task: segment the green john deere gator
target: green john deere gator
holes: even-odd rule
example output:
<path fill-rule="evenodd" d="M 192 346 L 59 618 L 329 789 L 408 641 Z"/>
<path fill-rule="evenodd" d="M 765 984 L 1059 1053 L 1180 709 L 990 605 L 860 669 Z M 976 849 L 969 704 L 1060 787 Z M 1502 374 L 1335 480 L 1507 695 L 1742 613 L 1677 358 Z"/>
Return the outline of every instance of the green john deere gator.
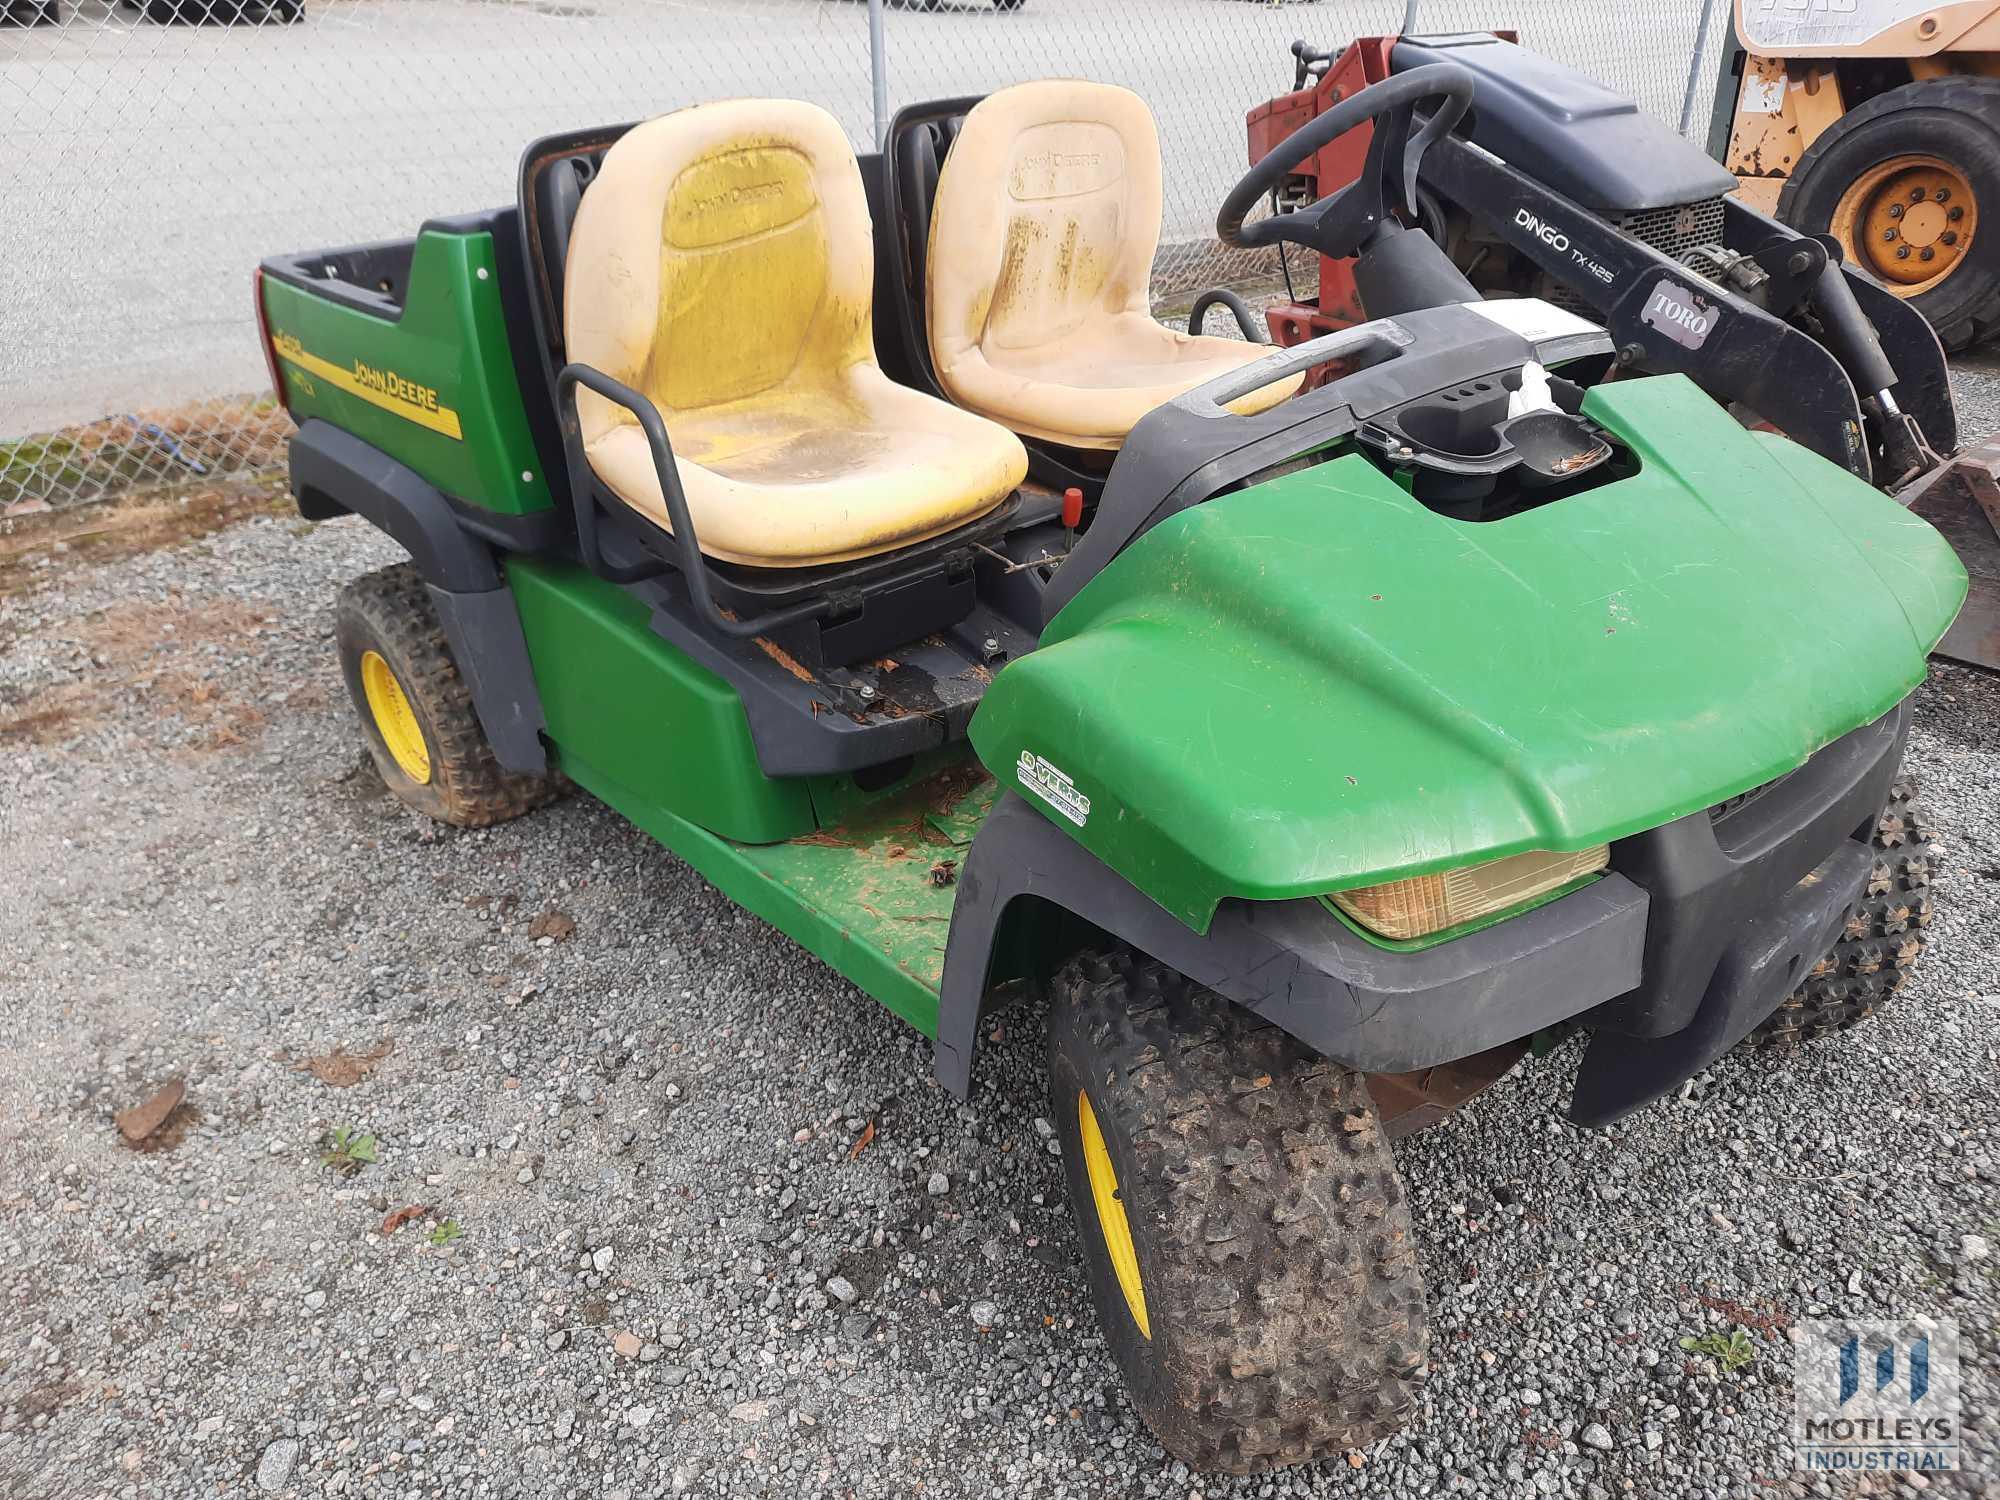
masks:
<path fill-rule="evenodd" d="M 297 421 L 291 484 L 306 517 L 364 516 L 411 557 L 342 591 L 337 647 L 368 746 L 394 794 L 445 823 L 487 825 L 581 786 L 932 1038 L 941 1083 L 965 1096 L 985 1014 L 1010 1000 L 1049 1006 L 1052 1105 L 1099 1319 L 1138 1408 L 1167 1447 L 1194 1466 L 1249 1472 L 1357 1447 L 1406 1420 L 1427 1364 L 1423 1283 L 1390 1143 L 1505 1071 L 1536 1036 L 1588 1034 L 1569 1117 L 1599 1126 L 1658 1099 L 1739 1042 L 1788 1043 L 1860 1020 L 1898 988 L 1928 919 L 1922 828 L 1897 777 L 1915 689 L 1967 586 L 1941 537 L 1855 475 L 1774 434 L 1747 430 L 1683 374 L 1633 378 L 1601 327 L 1536 299 L 1484 302 L 1406 212 L 1419 158 L 1465 114 L 1476 78 L 1448 61 L 1400 72 L 1315 117 L 1224 202 L 1221 237 L 1352 258 L 1368 321 L 1287 348 L 1171 331 L 1147 307 L 1161 217 L 1161 156 L 1148 108 L 1124 89 L 1059 80 L 903 110 L 881 151 L 857 159 L 831 117 L 796 101 L 731 101 L 533 143 L 511 207 L 426 224 L 414 240 L 267 260 L 257 294 L 275 385 Z M 1267 176 L 1372 121 L 1360 179 L 1315 206 L 1244 224 Z"/>

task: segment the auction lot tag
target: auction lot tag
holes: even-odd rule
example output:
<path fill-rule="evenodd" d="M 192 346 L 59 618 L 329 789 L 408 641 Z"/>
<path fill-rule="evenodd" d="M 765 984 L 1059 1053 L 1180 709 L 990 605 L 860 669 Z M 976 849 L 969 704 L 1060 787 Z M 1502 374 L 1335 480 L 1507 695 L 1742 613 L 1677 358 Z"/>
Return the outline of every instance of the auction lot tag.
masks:
<path fill-rule="evenodd" d="M 1959 1468 L 1959 1349 L 1957 1324 L 1954 1320 L 1916 1317 L 1900 1320 L 1802 1320 L 1793 1328 L 1795 1468 L 1824 1473 L 1925 1473 Z"/>

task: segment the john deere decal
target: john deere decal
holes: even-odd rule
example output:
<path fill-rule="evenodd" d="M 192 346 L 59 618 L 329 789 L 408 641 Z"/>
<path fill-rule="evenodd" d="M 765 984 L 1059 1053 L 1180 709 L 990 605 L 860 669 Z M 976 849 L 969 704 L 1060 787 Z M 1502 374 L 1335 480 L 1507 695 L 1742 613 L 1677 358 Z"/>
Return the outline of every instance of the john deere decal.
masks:
<path fill-rule="evenodd" d="M 436 389 L 410 380 L 392 370 L 375 367 L 356 359 L 350 366 L 339 365 L 305 349 L 294 334 L 277 333 L 272 343 L 280 359 L 384 410 L 453 439 L 462 440 L 461 424 L 456 411 L 440 403 Z"/>

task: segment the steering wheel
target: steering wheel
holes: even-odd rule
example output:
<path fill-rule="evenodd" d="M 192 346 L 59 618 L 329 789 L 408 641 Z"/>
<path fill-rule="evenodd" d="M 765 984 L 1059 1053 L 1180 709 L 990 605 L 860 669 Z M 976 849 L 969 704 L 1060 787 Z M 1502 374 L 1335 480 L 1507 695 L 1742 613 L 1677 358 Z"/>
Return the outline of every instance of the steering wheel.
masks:
<path fill-rule="evenodd" d="M 1393 75 L 1350 96 L 1289 135 L 1244 176 L 1225 198 L 1216 221 L 1217 236 L 1226 244 L 1246 249 L 1284 242 L 1297 243 L 1334 259 L 1357 255 L 1390 212 L 1392 152 L 1400 161 L 1393 183 L 1403 207 L 1418 213 L 1417 176 L 1422 157 L 1432 143 L 1457 125 L 1473 101 L 1474 74 L 1454 63 L 1434 63 Z M 1309 208 L 1244 223 L 1246 214 L 1290 174 L 1329 143 L 1357 125 L 1379 118 L 1362 171 L 1355 180 Z M 1417 104 L 1430 98 L 1442 101 L 1414 136 L 1410 133 Z"/>

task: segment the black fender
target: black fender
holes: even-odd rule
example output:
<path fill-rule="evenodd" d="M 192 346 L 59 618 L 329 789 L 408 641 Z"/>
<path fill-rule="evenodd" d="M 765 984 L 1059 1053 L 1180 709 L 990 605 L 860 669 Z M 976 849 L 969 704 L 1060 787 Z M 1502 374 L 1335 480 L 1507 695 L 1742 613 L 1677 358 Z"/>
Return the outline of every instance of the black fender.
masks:
<path fill-rule="evenodd" d="M 290 484 L 301 515 L 316 522 L 354 513 L 401 544 L 425 581 L 458 666 L 468 684 L 481 725 L 501 767 L 514 773 L 541 774 L 549 768 L 541 735 L 546 726 L 517 609 L 489 541 L 469 530 L 444 494 L 416 472 L 370 444 L 321 419 L 308 418 L 290 442 Z"/>
<path fill-rule="evenodd" d="M 504 586 L 490 545 L 465 530 L 443 494 L 413 470 L 356 436 L 317 418 L 307 418 L 290 442 L 290 483 L 302 517 L 317 521 L 349 513 L 359 515 L 402 545 L 428 584 L 456 593 L 484 593 Z"/>
<path fill-rule="evenodd" d="M 1004 998 L 989 982 L 996 949 L 1021 914 L 1016 904 L 1041 902 L 1133 946 L 1279 1026 L 1322 1055 L 1360 1071 L 1404 1072 L 1452 1061 L 1532 1033 L 1633 989 L 1640 981 L 1650 897 L 1616 873 L 1515 918 L 1445 944 L 1417 951 L 1386 950 L 1359 937 L 1315 899 L 1223 902 L 1206 934 L 1196 933 L 1055 826 L 1015 793 L 1004 793 L 980 829 L 961 867 L 941 984 L 934 1064 L 939 1081 L 958 1098 L 966 1098 L 982 1015 Z"/>

